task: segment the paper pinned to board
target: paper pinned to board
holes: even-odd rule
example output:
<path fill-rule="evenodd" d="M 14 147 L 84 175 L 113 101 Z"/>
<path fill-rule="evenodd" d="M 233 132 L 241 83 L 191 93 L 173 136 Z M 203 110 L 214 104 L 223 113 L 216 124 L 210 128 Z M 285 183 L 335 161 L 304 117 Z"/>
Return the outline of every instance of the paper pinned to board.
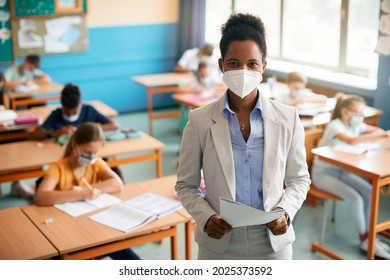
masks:
<path fill-rule="evenodd" d="M 220 197 L 220 215 L 223 220 L 230 224 L 233 228 L 243 226 L 248 226 L 265 224 L 274 220 L 281 216 L 285 213 L 284 209 L 267 212 L 233 201 L 226 198 Z"/>

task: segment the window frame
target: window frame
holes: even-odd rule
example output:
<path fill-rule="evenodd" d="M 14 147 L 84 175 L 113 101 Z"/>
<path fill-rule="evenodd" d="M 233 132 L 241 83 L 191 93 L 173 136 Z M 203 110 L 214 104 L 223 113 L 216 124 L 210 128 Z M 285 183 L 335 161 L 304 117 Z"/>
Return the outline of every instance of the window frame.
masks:
<path fill-rule="evenodd" d="M 270 59 L 276 60 L 303 65 L 306 66 L 315 67 L 336 72 L 351 74 L 365 77 L 370 79 L 370 70 L 351 66 L 347 66 L 347 55 L 348 33 L 348 26 L 349 4 L 350 0 L 341 0 L 341 4 L 339 42 L 339 47 L 338 66 L 334 67 L 323 65 L 316 63 L 312 63 L 296 59 L 292 59 L 288 58 L 282 56 L 283 52 L 283 43 L 284 39 L 283 32 L 284 11 L 285 5 L 285 0 L 279 0 L 281 9 L 280 10 L 280 18 L 281 20 L 279 34 L 280 32 L 279 49 L 279 56 L 269 56 Z M 236 8 L 236 0 L 231 0 L 231 13 L 234 13 Z"/>

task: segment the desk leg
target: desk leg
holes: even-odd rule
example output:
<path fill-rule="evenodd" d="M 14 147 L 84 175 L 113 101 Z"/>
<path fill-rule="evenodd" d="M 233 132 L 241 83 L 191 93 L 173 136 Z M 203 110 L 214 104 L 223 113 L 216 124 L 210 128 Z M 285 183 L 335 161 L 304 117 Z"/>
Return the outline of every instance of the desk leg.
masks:
<path fill-rule="evenodd" d="M 153 106 L 152 101 L 153 95 L 152 90 L 151 88 L 147 88 L 147 103 L 148 119 L 149 131 L 149 135 L 153 136 Z"/>
<path fill-rule="evenodd" d="M 157 159 L 156 160 L 156 172 L 157 178 L 161 178 L 162 176 L 163 171 L 162 170 L 162 154 L 161 149 L 157 149 L 156 152 Z"/>
<path fill-rule="evenodd" d="M 368 237 L 368 248 L 367 259 L 369 260 L 373 260 L 374 258 L 374 251 L 376 232 L 376 227 L 378 216 L 379 201 L 380 193 L 380 188 L 379 179 L 372 179 L 371 184 L 372 182 L 372 196 L 370 214 L 370 219 Z"/>
<path fill-rule="evenodd" d="M 187 221 L 189 222 L 185 223 L 185 248 L 186 260 L 191 260 L 192 258 L 192 234 L 194 230 L 194 226 L 195 226 L 192 221 Z"/>
<path fill-rule="evenodd" d="M 171 228 L 173 229 L 175 233 L 171 236 L 171 259 L 174 260 L 178 260 L 178 238 L 177 227 L 176 225 Z"/>

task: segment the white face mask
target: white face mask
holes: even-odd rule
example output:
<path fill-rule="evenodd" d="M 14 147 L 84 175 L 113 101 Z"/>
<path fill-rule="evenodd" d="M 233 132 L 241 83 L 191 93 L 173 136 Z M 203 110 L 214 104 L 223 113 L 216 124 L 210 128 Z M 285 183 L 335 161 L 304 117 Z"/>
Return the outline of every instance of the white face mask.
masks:
<path fill-rule="evenodd" d="M 78 120 L 79 118 L 79 114 L 74 115 L 70 116 L 66 115 L 63 111 L 62 114 L 62 115 L 65 121 L 70 122 L 74 122 Z"/>
<path fill-rule="evenodd" d="M 349 124 L 351 127 L 355 127 L 360 125 L 362 122 L 363 124 L 364 118 L 363 116 L 352 116 L 350 120 L 349 119 Z"/>
<path fill-rule="evenodd" d="M 259 85 L 262 80 L 262 73 L 257 71 L 251 71 L 243 69 L 241 70 L 234 70 L 226 71 L 223 75 L 222 79 L 231 91 L 233 92 L 242 99 L 254 90 Z"/>
<path fill-rule="evenodd" d="M 77 147 L 78 153 L 81 155 L 78 158 L 78 162 L 83 165 L 86 166 L 88 166 L 94 164 L 97 160 L 97 156 L 88 156 L 81 154 L 78 145 Z"/>
<path fill-rule="evenodd" d="M 97 157 L 91 157 L 83 155 L 82 155 L 78 157 L 78 162 L 83 165 L 86 166 L 92 165 L 93 164 L 97 161 Z"/>

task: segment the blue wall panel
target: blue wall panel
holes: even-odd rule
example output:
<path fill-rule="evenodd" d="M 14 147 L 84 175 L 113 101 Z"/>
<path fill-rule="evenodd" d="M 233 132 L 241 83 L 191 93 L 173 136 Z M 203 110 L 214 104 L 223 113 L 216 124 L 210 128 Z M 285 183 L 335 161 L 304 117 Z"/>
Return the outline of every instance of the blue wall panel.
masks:
<path fill-rule="evenodd" d="M 89 28 L 89 51 L 85 53 L 47 56 L 42 56 L 42 70 L 48 73 L 58 83 L 65 83 L 72 82 L 79 85 L 83 93 L 83 101 L 98 99 L 121 112 L 128 112 L 146 109 L 146 90 L 131 81 L 131 76 L 147 74 L 169 72 L 173 70 L 176 63 L 177 49 L 177 39 L 178 31 L 177 24 L 160 24 L 156 25 L 146 25 L 103 28 Z M 175 104 L 168 95 L 156 97 L 156 106 L 163 107 L 170 106 Z M 6 67 L 1 67 L 0 70 L 4 71 Z M 19 64 L 23 59 L 18 59 Z"/>

